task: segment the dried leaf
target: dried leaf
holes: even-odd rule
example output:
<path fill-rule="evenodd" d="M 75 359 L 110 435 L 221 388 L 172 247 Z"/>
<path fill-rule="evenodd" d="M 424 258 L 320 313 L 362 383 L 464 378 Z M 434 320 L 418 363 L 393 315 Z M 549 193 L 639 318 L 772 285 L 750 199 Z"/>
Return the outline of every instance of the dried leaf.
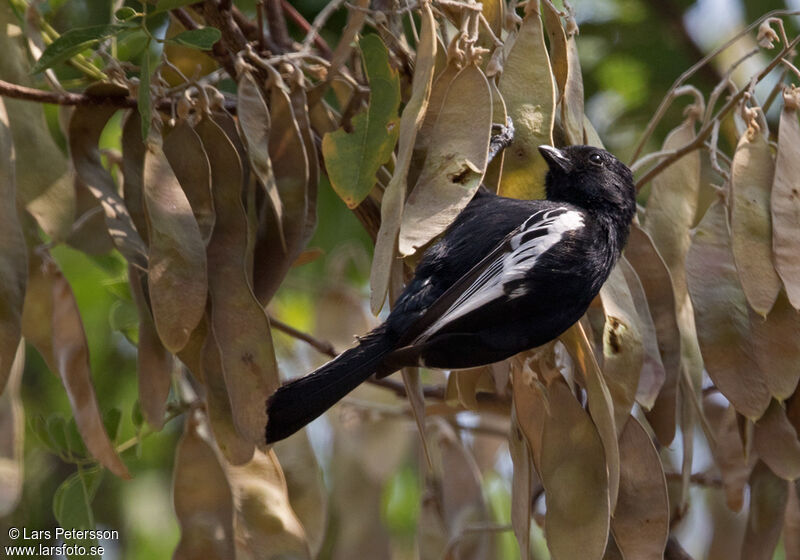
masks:
<path fill-rule="evenodd" d="M 772 247 L 774 252 L 775 267 L 782 280 L 792 306 L 796 309 L 800 309 L 800 262 L 797 249 L 800 244 L 800 230 L 797 226 L 800 221 L 800 196 L 795 181 L 800 175 L 800 158 L 796 152 L 800 143 L 800 127 L 796 110 L 799 92 L 796 87 L 784 92 L 784 105 L 780 119 L 777 154 L 771 196 L 771 211 L 773 231 Z"/>
<path fill-rule="evenodd" d="M 419 369 L 415 367 L 405 367 L 401 371 L 403 382 L 414 419 L 421 438 L 422 445 L 426 460 L 430 467 L 431 461 L 431 454 L 426 433 L 425 403 L 423 389 Z"/>
<path fill-rule="evenodd" d="M 636 392 L 636 401 L 647 410 L 652 408 L 665 379 L 665 372 L 659 348 L 656 329 L 642 282 L 626 256 L 620 263 L 633 300 L 638 317 L 638 321 L 644 354 L 642 367 Z M 676 327 L 675 332 L 677 341 L 679 335 Z"/>
<path fill-rule="evenodd" d="M 770 403 L 770 393 L 754 359 L 749 337 L 749 322 L 745 297 L 739 285 L 735 268 L 724 205 L 717 199 L 711 206 L 698 226 L 690 249 L 687 256 L 687 277 L 695 314 L 698 338 L 706 369 L 717 387 L 732 403 L 738 412 L 752 419 L 759 418 Z"/>
<path fill-rule="evenodd" d="M 28 260 L 28 279 L 22 314 L 22 335 L 39 353 L 46 363 L 51 372 L 57 375 L 58 366 L 53 355 L 52 334 L 53 301 L 52 278 L 43 263 L 40 255 L 29 249 Z M 37 235 L 28 241 L 29 246 L 41 243 Z M 27 222 L 34 222 L 29 217 Z"/>
<path fill-rule="evenodd" d="M 98 142 L 103 129 L 117 108 L 109 104 L 102 105 L 85 105 L 76 108 L 70 120 L 68 137 L 72 159 L 77 173 L 100 203 L 105 213 L 108 230 L 116 247 L 130 263 L 142 269 L 147 269 L 147 249 L 139 234 L 110 174 L 102 165 Z M 127 96 L 127 88 L 105 83 L 99 83 L 87 88 L 84 94 L 95 96 Z"/>
<path fill-rule="evenodd" d="M 412 158 L 410 164 L 407 181 L 412 186 L 416 184 L 425 161 L 428 149 L 432 141 L 432 134 L 439 115 L 443 107 L 443 104 L 451 83 L 461 70 L 455 59 L 450 61 L 440 73 L 436 74 L 430 90 L 423 121 L 414 141 Z M 437 53 L 442 50 L 440 45 Z"/>
<path fill-rule="evenodd" d="M 577 26 L 575 31 L 569 34 L 567 45 L 568 74 L 561 106 L 561 121 L 566 133 L 568 142 L 572 144 L 582 144 L 584 140 L 584 90 L 576 39 L 577 31 Z"/>
<path fill-rule="evenodd" d="M 527 364 L 513 359 L 511 366 L 511 385 L 513 393 L 513 406 L 516 422 L 526 442 L 534 466 L 537 472 L 541 472 L 540 460 L 542 447 L 542 432 L 548 405 L 544 392 L 544 387 Z"/>
<path fill-rule="evenodd" d="M 452 81 L 432 131 L 426 159 L 417 183 L 406 201 L 399 236 L 399 250 L 402 255 L 410 255 L 445 230 L 472 198 L 480 185 L 486 168 L 492 121 L 492 105 L 489 85 L 483 73 L 477 66 L 469 64 Z"/>
<path fill-rule="evenodd" d="M 721 474 L 728 508 L 733 511 L 740 511 L 744 502 L 744 489 L 752 468 L 752 464 L 748 464 L 738 427 L 736 412 L 732 406 L 722 405 L 714 396 L 710 395 L 703 398 L 703 411 L 713 432 L 713 440 L 709 444 L 715 463 Z"/>
<path fill-rule="evenodd" d="M 173 353 L 178 351 L 185 345 L 204 313 L 207 295 L 207 278 L 205 245 L 190 205 L 161 148 L 152 144 L 148 146 L 144 167 L 144 200 L 150 240 L 148 277 L 149 297 L 156 329 L 165 347 Z"/>
<path fill-rule="evenodd" d="M 277 559 L 281 558 L 310 559 L 311 555 L 305 532 L 291 507 L 285 478 L 274 451 L 263 452 L 258 450 L 251 461 L 244 465 L 228 467 L 227 472 L 233 491 L 235 507 L 235 524 L 237 551 L 237 557 L 260 559 Z"/>
<path fill-rule="evenodd" d="M 740 560 L 746 521 L 746 516 L 732 511 L 728 508 L 725 502 L 725 497 L 721 492 L 712 491 L 707 493 L 708 505 L 710 512 L 711 540 L 705 557 L 709 560 Z"/>
<path fill-rule="evenodd" d="M 497 38 L 501 37 L 505 17 L 506 3 L 502 0 L 486 0 L 482 2 L 483 9 L 482 13 L 486 20 L 491 31 Z M 482 25 L 479 30 L 479 36 L 477 45 L 488 49 L 494 48 L 495 44 L 494 39 L 491 35 Z"/>
<path fill-rule="evenodd" d="M 243 465 L 252 459 L 255 448 L 254 443 L 246 441 L 238 433 L 235 425 L 228 390 L 225 384 L 225 378 L 218 345 L 212 333 L 208 332 L 201 350 L 200 366 L 202 369 L 206 391 L 205 399 L 209 425 L 214 435 L 214 439 L 223 455 L 231 465 Z M 210 319 L 206 318 L 201 324 L 205 324 Z"/>
<path fill-rule="evenodd" d="M 322 143 L 322 151 L 331 185 L 350 208 L 354 208 L 368 195 L 374 184 L 378 168 L 390 158 L 398 137 L 398 118 L 397 113 L 400 101 L 399 78 L 397 72 L 389 65 L 388 50 L 377 35 L 365 35 L 359 43 L 370 88 L 370 101 L 366 112 L 358 115 L 352 120 L 353 132 L 349 133 L 343 129 L 324 135 Z"/>
<path fill-rule="evenodd" d="M 24 476 L 24 451 L 25 421 L 24 412 L 20 389 L 25 360 L 25 342 L 20 339 L 9 369 L 5 390 L 0 397 L 0 515 L 7 516 L 15 510 L 22 496 Z"/>
<path fill-rule="evenodd" d="M 269 133 L 269 155 L 272 161 L 277 190 L 282 202 L 282 232 L 278 223 L 272 216 L 264 216 L 273 213 L 263 207 L 256 239 L 254 269 L 254 291 L 262 305 L 266 305 L 274 295 L 283 279 L 306 242 L 307 194 L 309 175 L 309 165 L 304 143 L 288 95 L 281 86 L 277 85 L 272 89 L 271 102 L 271 127 Z"/>
<path fill-rule="evenodd" d="M 663 559 L 669 528 L 670 514 L 666 482 L 659 455 L 650 437 L 638 421 L 632 415 L 626 422 L 620 438 L 620 461 L 621 465 L 619 497 L 614 515 L 611 521 L 611 527 L 617 546 L 625 558 L 640 560 L 659 560 Z"/>
<path fill-rule="evenodd" d="M 479 405 L 477 397 L 478 393 L 491 394 L 495 392 L 495 384 L 493 378 L 491 366 L 481 366 L 479 367 L 460 370 L 448 376 L 446 390 L 446 397 L 448 400 L 453 399 L 466 408 L 472 410 L 479 410 Z"/>
<path fill-rule="evenodd" d="M 702 376 L 702 362 L 697 340 L 694 313 L 686 285 L 686 256 L 691 243 L 690 229 L 694 223 L 697 211 L 701 164 L 699 151 L 693 151 L 686 154 L 653 179 L 646 209 L 644 228 L 650 235 L 655 246 L 670 272 L 676 308 L 677 319 L 681 334 L 681 352 L 682 364 L 696 384 Z M 683 123 L 667 135 L 661 150 L 668 151 L 678 149 L 695 138 L 695 119 L 690 115 Z M 665 405 L 671 408 L 672 404 L 665 400 Z"/>
<path fill-rule="evenodd" d="M 203 354 L 203 347 L 208 334 L 210 321 L 209 316 L 209 312 L 207 309 L 206 313 L 190 336 L 189 340 L 182 350 L 177 353 L 176 357 L 182 362 L 197 381 L 204 384 L 205 382 L 202 364 Z"/>
<path fill-rule="evenodd" d="M 322 472 L 305 431 L 301 431 L 298 435 L 275 443 L 273 448 L 284 472 L 291 506 L 304 529 L 312 558 L 317 558 L 325 538 L 328 521 L 328 495 Z"/>
<path fill-rule="evenodd" d="M 331 504 L 332 516 L 339 521 L 332 529 L 333 550 L 330 557 L 335 560 L 349 560 L 353 558 L 387 558 L 391 557 L 389 536 L 386 526 L 381 520 L 381 500 L 387 480 L 396 472 L 402 461 L 406 460 L 412 434 L 404 420 L 400 422 L 386 418 L 364 420 L 355 412 L 351 410 L 344 414 L 327 416 L 334 424 L 334 459 L 331 463 Z M 435 500 L 423 500 L 420 516 L 420 531 L 425 530 L 426 503 L 435 504 Z M 353 516 L 352 511 L 358 511 L 360 516 Z M 437 536 L 445 533 L 438 531 Z"/>
<path fill-rule="evenodd" d="M 146 278 L 143 272 L 129 265 L 128 272 L 130 288 L 136 304 L 139 319 L 137 365 L 139 404 L 145 420 L 156 430 L 160 430 L 163 426 L 165 419 L 166 406 L 172 379 L 173 356 L 164 346 L 159 337 L 145 296 L 144 285 Z"/>
<path fill-rule="evenodd" d="M 549 51 L 553 74 L 555 81 L 559 103 L 563 103 L 563 99 L 568 75 L 567 42 L 567 37 L 561 22 L 561 16 L 559 11 L 552 2 L 543 2 L 540 7 L 545 25 L 549 41 Z"/>
<path fill-rule="evenodd" d="M 586 115 L 584 115 L 583 122 L 584 133 L 586 137 L 585 141 L 587 145 L 603 148 L 604 147 L 603 143 L 598 134 L 596 130 Z"/>
<path fill-rule="evenodd" d="M 800 376 L 800 315 L 791 306 L 784 292 L 781 293 L 769 314 L 765 319 L 750 311 L 751 340 L 756 360 L 772 395 L 779 400 L 783 400 L 791 396 L 796 390 Z"/>
<path fill-rule="evenodd" d="M 754 449 L 763 462 L 778 476 L 790 481 L 800 478 L 800 440 L 798 440 L 798 434 L 788 419 L 784 408 L 779 402 L 773 399 L 769 407 L 765 413 L 755 424 L 753 441 Z"/>
<path fill-rule="evenodd" d="M 550 64 L 545 45 L 541 19 L 535 9 L 530 9 L 526 15 L 515 37 L 505 41 L 506 58 L 499 88 L 506 103 L 506 107 L 515 127 L 515 136 L 513 142 L 506 150 L 499 194 L 516 198 L 544 198 L 544 178 L 547 171 L 547 164 L 537 150 L 539 145 L 553 143 L 552 134 L 555 106 L 555 91 Z"/>
<path fill-rule="evenodd" d="M 78 429 L 90 453 L 104 466 L 117 476 L 126 479 L 130 478 L 127 468 L 118 455 L 106 432 L 93 385 L 89 363 L 89 350 L 81 318 L 71 287 L 54 262 L 47 262 L 44 274 L 52 289 L 53 312 L 52 319 L 52 353 L 57 364 L 59 374 L 68 396 Z"/>
<path fill-rule="evenodd" d="M 277 228 L 282 236 L 283 212 L 281 199 L 279 195 L 273 172 L 269 151 L 271 121 L 268 107 L 255 80 L 250 72 L 245 71 L 240 74 L 237 91 L 237 110 L 238 120 L 247 148 L 250 166 L 264 189 L 270 202 L 277 224 Z"/>
<path fill-rule="evenodd" d="M 784 547 L 786 555 L 786 560 L 800 560 L 800 494 L 798 491 L 798 483 L 796 482 L 790 485 L 787 502 L 787 507 L 785 515 L 783 533 Z"/>
<path fill-rule="evenodd" d="M 484 176 L 483 184 L 492 192 L 497 192 L 502 178 L 502 172 L 505 156 L 505 150 L 503 150 L 490 161 Z M 489 82 L 493 103 L 492 112 L 492 123 L 507 123 L 507 119 L 508 115 L 505 102 L 497 86 L 497 81 L 496 77 L 490 77 Z"/>
<path fill-rule="evenodd" d="M 137 110 L 133 110 L 126 118 L 123 126 L 121 141 L 122 151 L 123 195 L 126 207 L 137 231 L 142 238 L 145 244 L 149 244 L 149 234 L 145 215 L 143 174 L 146 149 L 141 133 L 141 118 Z"/>
<path fill-rule="evenodd" d="M 307 95 L 306 90 L 307 85 L 301 81 L 295 81 L 291 86 L 289 95 L 293 113 L 304 147 L 308 165 L 305 198 L 306 213 L 303 231 L 299 245 L 305 247 L 314 234 L 317 223 L 317 211 L 318 185 L 320 180 L 319 157 L 311 126 Z M 295 75 L 302 76 L 302 72 L 298 71 Z"/>
<path fill-rule="evenodd" d="M 429 5 L 422 4 L 422 29 L 417 50 L 418 64 L 415 69 L 411 96 L 403 111 L 399 124 L 398 139 L 398 153 L 392 177 L 384 192 L 381 207 L 381 224 L 377 236 L 370 276 L 371 295 L 370 306 L 373 314 L 377 314 L 383 305 L 388 290 L 392 264 L 395 258 L 406 193 L 406 184 L 417 133 L 423 124 L 431 91 L 436 49 L 436 23 Z"/>
<path fill-rule="evenodd" d="M 618 434 L 622 432 L 635 400 L 644 358 L 640 321 L 625 276 L 624 269 L 631 267 L 623 257 L 612 270 L 607 281 L 601 289 L 600 296 L 605 316 L 605 323 L 603 331 L 603 352 L 604 356 L 602 372 L 614 403 L 614 416 Z"/>
<path fill-rule="evenodd" d="M 530 451 L 517 416 L 515 399 L 512 405 L 511 420 L 511 432 L 509 436 L 509 447 L 513 468 L 511 500 L 511 521 L 519 546 L 521 560 L 530 560 L 530 532 L 532 516 L 532 504 L 533 466 Z"/>
<path fill-rule="evenodd" d="M 213 448 L 199 432 L 200 426 L 194 416 L 190 416 L 185 425 L 184 432 L 177 445 L 173 478 L 173 498 L 175 510 L 181 530 L 181 538 L 172 558 L 181 560 L 218 559 L 229 559 L 234 557 L 234 516 L 232 492 L 224 471 Z"/>
<path fill-rule="evenodd" d="M 575 363 L 585 382 L 589 412 L 602 441 L 608 473 L 608 486 L 612 512 L 616 506 L 619 485 L 620 463 L 618 440 L 612 397 L 592 350 L 591 344 L 582 325 L 578 322 L 565 332 L 559 339 L 564 345 Z"/>
<path fill-rule="evenodd" d="M 488 540 L 485 534 L 469 534 L 464 532 L 469 526 L 488 522 L 488 513 L 481 486 L 481 476 L 474 457 L 464 446 L 451 427 L 439 418 L 432 418 L 428 432 L 428 438 L 431 443 L 433 470 L 426 475 L 427 490 L 436 504 L 445 534 L 451 540 L 458 538 L 457 550 L 448 550 L 452 558 L 466 559 L 485 559 L 489 553 Z M 422 557 L 442 558 L 444 551 L 422 550 Z"/>
<path fill-rule="evenodd" d="M 547 506 L 545 521 L 545 533 L 549 550 L 555 560 L 578 558 L 589 560 L 602 558 L 605 551 L 609 528 L 610 514 L 608 475 L 605 462 L 603 444 L 595 426 L 563 381 L 557 380 L 548 387 L 548 397 L 549 407 L 543 428 L 541 462 L 541 478 L 545 489 Z"/>
<path fill-rule="evenodd" d="M 17 214 L 16 197 L 15 170 L 16 157 L 7 113 L 4 102 L 0 98 L 0 198 L 3 202 L 0 206 L 0 394 L 2 393 L 10 374 L 21 336 L 23 306 L 26 288 L 28 263 L 25 241 Z"/>
<path fill-rule="evenodd" d="M 211 171 L 209 161 L 200 138 L 187 121 L 182 121 L 164 138 L 163 149 L 168 161 L 184 192 L 190 204 L 201 233 L 203 241 L 207 244 L 211 236 L 215 221 L 213 198 L 211 191 Z"/>
<path fill-rule="evenodd" d="M 731 167 L 731 198 L 730 221 L 733 255 L 743 291 L 751 307 L 762 316 L 766 316 L 776 300 L 781 284 L 772 261 L 772 231 L 770 209 L 770 191 L 773 181 L 775 166 L 769 145 L 763 135 L 754 129 L 748 129 L 738 143 Z"/>
<path fill-rule="evenodd" d="M 764 463 L 758 461 L 749 480 L 751 490 L 750 507 L 742 550 L 742 560 L 772 560 L 782 530 L 784 512 L 788 497 L 789 483 L 779 478 L 770 471 Z"/>
<path fill-rule="evenodd" d="M 656 331 L 658 348 L 663 366 L 664 376 L 662 384 L 650 411 L 646 415 L 661 444 L 668 445 L 673 440 L 675 432 L 677 404 L 676 400 L 681 358 L 681 346 L 680 333 L 676 315 L 675 300 L 669 272 L 663 260 L 655 248 L 648 233 L 635 224 L 632 228 L 625 254 L 641 281 Z M 643 371 L 642 377 L 645 378 L 647 372 Z"/>
<path fill-rule="evenodd" d="M 76 208 L 72 174 L 62 151 L 53 138 L 46 123 L 42 104 L 5 97 L 3 101 L 6 109 L 16 151 L 16 173 L 17 195 L 20 205 L 27 209 L 47 235 L 55 241 L 63 241 L 68 237 L 75 215 Z M 28 52 L 23 35 L 10 32 L 19 28 L 20 19 L 9 4 L 0 5 L 0 29 L 4 30 L 0 35 L 0 75 L 4 81 L 25 86 L 37 86 L 32 81 Z"/>
<path fill-rule="evenodd" d="M 223 371 L 237 430 L 244 439 L 254 443 L 262 441 L 266 422 L 265 400 L 279 384 L 268 318 L 249 286 L 246 274 L 248 241 L 246 214 L 241 200 L 242 184 L 242 168 L 236 149 L 220 127 L 210 119 L 204 117 L 196 127 L 206 152 L 216 154 L 210 162 L 216 219 L 215 228 L 208 246 L 208 277 L 212 308 L 212 329 L 221 353 Z"/>
<path fill-rule="evenodd" d="M 78 175 L 74 174 L 75 208 L 75 221 L 71 230 L 64 242 L 71 246 L 88 255 L 102 255 L 108 253 L 114 249 L 113 241 L 108 231 L 102 206 Z"/>

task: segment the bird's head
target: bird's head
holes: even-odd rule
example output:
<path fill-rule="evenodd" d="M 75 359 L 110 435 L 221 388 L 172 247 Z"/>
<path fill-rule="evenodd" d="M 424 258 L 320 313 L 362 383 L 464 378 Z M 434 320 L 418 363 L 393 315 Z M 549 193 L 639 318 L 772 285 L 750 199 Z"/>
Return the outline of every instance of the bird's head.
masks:
<path fill-rule="evenodd" d="M 568 202 L 591 212 L 604 212 L 623 219 L 627 224 L 631 221 L 635 212 L 635 190 L 632 174 L 629 168 L 610 153 L 602 149 L 590 146 L 576 145 L 560 148 L 544 145 L 538 148 L 550 168 L 546 177 L 546 192 L 548 200 Z"/>

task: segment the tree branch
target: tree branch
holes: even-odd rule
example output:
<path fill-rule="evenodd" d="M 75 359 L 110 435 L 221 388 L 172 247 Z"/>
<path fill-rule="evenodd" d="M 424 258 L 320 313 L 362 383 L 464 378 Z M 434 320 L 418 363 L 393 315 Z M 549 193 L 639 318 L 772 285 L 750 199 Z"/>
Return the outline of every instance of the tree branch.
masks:
<path fill-rule="evenodd" d="M 722 119 L 738 104 L 746 92 L 750 90 L 749 84 L 728 99 L 727 103 L 723 106 L 709 123 L 705 124 L 693 140 L 663 159 L 656 165 L 644 174 L 636 183 L 637 192 L 646 184 L 667 167 L 679 159 L 685 154 L 701 147 L 710 135 L 713 129 L 713 121 Z M 798 36 L 775 57 L 756 77 L 756 83 L 761 81 L 779 64 L 782 58 L 800 42 L 800 36 Z"/>
<path fill-rule="evenodd" d="M 335 350 L 333 345 L 328 341 L 323 341 L 318 339 L 307 333 L 305 333 L 277 319 L 270 315 L 269 319 L 272 326 L 276 329 L 292 337 L 307 343 L 319 352 L 330 357 L 335 358 L 338 354 Z"/>
<path fill-rule="evenodd" d="M 264 0 L 263 4 L 267 18 L 267 24 L 272 38 L 279 47 L 285 50 L 291 48 L 292 40 L 289 34 L 284 15 L 281 0 Z"/>
<path fill-rule="evenodd" d="M 322 354 L 335 358 L 338 354 L 334 348 L 333 344 L 328 341 L 321 340 L 307 333 L 301 331 L 271 316 L 269 318 L 272 327 L 290 336 L 306 343 Z M 398 396 L 402 398 L 407 397 L 407 392 L 403 383 L 386 378 L 379 379 L 372 377 L 367 381 L 372 384 L 392 391 Z M 423 386 L 423 396 L 432 399 L 443 400 L 445 396 L 445 391 L 443 387 L 439 386 Z"/>
<path fill-rule="evenodd" d="M 332 51 L 325 40 L 318 34 L 320 28 L 316 28 L 317 20 L 313 26 L 290 4 L 288 0 L 281 0 L 281 5 L 284 11 L 289 17 L 306 35 L 307 39 L 311 39 L 317 47 L 324 58 L 330 60 L 332 56 Z M 330 11 L 325 12 L 331 6 L 338 8 L 341 4 L 341 0 L 330 3 L 319 13 L 329 15 Z M 302 46 L 307 46 L 305 41 Z M 325 20 L 321 20 L 323 24 Z"/>
<path fill-rule="evenodd" d="M 87 95 L 68 92 L 47 91 L 28 87 L 0 80 L 0 96 L 34 102 L 66 106 L 92 106 L 109 105 L 121 108 L 134 108 L 138 106 L 137 99 L 132 97 Z M 155 103 L 158 110 L 169 110 L 172 106 L 173 100 L 169 98 L 162 98 Z M 233 101 L 226 99 L 225 106 L 228 111 L 235 113 L 237 105 Z"/>

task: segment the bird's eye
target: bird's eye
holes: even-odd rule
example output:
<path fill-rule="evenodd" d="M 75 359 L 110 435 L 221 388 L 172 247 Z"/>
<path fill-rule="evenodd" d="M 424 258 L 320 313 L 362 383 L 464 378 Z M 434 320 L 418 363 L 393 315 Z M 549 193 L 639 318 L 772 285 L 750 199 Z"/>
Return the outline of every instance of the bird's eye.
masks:
<path fill-rule="evenodd" d="M 594 153 L 589 156 L 589 161 L 593 164 L 598 166 L 603 165 L 603 159 L 601 155 L 597 153 Z"/>

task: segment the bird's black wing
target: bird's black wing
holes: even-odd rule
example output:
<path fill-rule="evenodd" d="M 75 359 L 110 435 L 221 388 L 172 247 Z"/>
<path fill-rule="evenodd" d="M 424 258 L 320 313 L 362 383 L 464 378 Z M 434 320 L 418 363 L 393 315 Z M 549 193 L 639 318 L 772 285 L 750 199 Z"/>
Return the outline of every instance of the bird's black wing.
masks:
<path fill-rule="evenodd" d="M 569 205 L 548 205 L 532 214 L 521 224 L 513 230 L 482 259 L 448 288 L 441 296 L 436 299 L 402 336 L 400 346 L 421 344 L 456 320 L 480 308 L 490 308 L 495 301 L 508 299 L 510 291 L 534 266 L 539 256 L 563 238 L 567 232 L 580 228 L 583 224 L 583 214 Z"/>

